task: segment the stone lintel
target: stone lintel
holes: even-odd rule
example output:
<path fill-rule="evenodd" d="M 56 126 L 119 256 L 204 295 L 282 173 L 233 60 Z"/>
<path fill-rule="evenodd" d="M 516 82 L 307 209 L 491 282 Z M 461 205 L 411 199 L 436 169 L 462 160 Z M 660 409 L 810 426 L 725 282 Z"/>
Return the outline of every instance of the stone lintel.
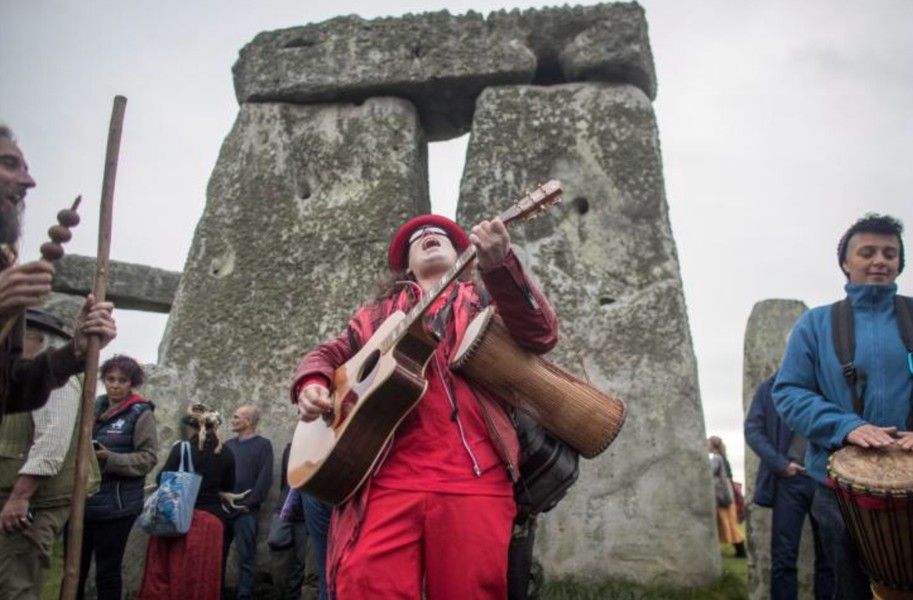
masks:
<path fill-rule="evenodd" d="M 106 299 L 114 303 L 118 308 L 150 312 L 169 313 L 181 278 L 182 273 L 131 263 L 111 261 L 106 293 Z M 91 292 L 94 286 L 96 263 L 96 258 L 77 255 L 66 255 L 56 263 L 56 271 L 53 283 L 53 292 L 83 296 Z"/>
<path fill-rule="evenodd" d="M 522 84 L 550 84 L 594 80 L 629 83 L 640 87 L 651 99 L 655 98 L 656 82 L 643 9 L 635 3 L 617 3 L 592 6 L 500 11 L 485 17 L 475 11 L 456 16 L 444 11 L 369 20 L 351 14 L 314 24 L 261 33 L 243 48 L 233 70 L 238 102 L 357 103 L 374 96 L 395 96 L 408 99 L 417 107 L 425 133 L 431 141 L 453 138 L 469 131 L 478 94 L 487 87 Z"/>

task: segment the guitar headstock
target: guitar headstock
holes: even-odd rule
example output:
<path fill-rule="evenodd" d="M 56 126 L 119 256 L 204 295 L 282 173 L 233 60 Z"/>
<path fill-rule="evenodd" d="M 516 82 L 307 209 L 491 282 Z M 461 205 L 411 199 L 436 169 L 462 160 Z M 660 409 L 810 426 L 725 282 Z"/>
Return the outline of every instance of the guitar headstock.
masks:
<path fill-rule="evenodd" d="M 552 179 L 545 183 L 515 202 L 513 206 L 503 212 L 500 217 L 504 224 L 508 224 L 518 219 L 531 220 L 537 217 L 544 212 L 553 204 L 560 201 L 562 191 L 561 184 L 558 180 Z"/>

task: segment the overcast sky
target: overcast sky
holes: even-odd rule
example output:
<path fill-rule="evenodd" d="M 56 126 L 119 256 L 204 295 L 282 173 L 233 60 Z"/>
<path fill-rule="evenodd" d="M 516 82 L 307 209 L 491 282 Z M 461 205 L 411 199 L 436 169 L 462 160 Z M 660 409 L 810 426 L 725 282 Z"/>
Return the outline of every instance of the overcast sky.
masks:
<path fill-rule="evenodd" d="M 844 282 L 835 259 L 836 241 L 849 224 L 868 210 L 894 214 L 913 226 L 913 3 L 905 0 L 771 1 L 760 2 L 644 0 L 659 87 L 657 110 L 671 223 L 677 245 L 698 366 L 707 431 L 724 437 L 737 471 L 742 472 L 742 334 L 754 303 L 767 298 L 796 298 L 812 306 L 838 299 Z M 538 2 L 481 0 L 289 1 L 0 0 L 0 118 L 16 131 L 38 186 L 28 197 L 27 220 L 21 253 L 25 259 L 35 258 L 57 211 L 83 193 L 83 220 L 66 251 L 94 257 L 105 144 L 113 97 L 120 93 L 128 98 L 116 193 L 112 259 L 181 271 L 205 200 L 205 188 L 220 147 L 238 112 L 230 70 L 241 48 L 261 31 L 317 22 L 346 13 L 370 18 L 447 9 L 452 13 L 546 6 Z M 432 145 L 430 180 L 435 211 L 453 215 L 466 138 Z M 154 363 L 166 318 L 118 312 L 120 336 L 104 353 L 124 352 Z M 901 292 L 913 293 L 910 274 L 899 280 Z"/>

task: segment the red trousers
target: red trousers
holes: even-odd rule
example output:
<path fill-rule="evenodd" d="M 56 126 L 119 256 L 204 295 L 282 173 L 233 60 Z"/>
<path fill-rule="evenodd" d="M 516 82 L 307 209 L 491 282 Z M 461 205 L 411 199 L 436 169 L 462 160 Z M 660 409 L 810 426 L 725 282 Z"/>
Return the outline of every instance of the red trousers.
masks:
<path fill-rule="evenodd" d="M 150 537 L 142 582 L 136 600 L 219 600 L 221 595 L 221 573 L 223 526 L 217 516 L 195 508 L 191 527 L 186 535 L 178 537 Z"/>
<path fill-rule="evenodd" d="M 507 597 L 507 556 L 516 507 L 512 496 L 479 496 L 394 490 L 373 485 L 370 489 L 366 510 L 357 541 L 342 557 L 336 576 L 337 597 L 341 600 L 387 600 L 392 599 L 415 600 L 422 597 L 423 586 L 426 600 L 503 599 Z"/>

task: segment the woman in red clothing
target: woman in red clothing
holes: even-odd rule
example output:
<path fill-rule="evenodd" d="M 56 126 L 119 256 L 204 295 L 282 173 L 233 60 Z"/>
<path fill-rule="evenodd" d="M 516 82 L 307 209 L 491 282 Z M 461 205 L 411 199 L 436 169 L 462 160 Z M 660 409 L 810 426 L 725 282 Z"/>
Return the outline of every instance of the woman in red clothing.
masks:
<path fill-rule="evenodd" d="M 150 536 L 142 582 L 136 600 L 217 600 L 221 599 L 223 525 L 226 514 L 221 505 L 221 492 L 230 492 L 234 484 L 235 464 L 231 450 L 223 446 L 218 436 L 218 428 L 221 421 L 219 414 L 203 404 L 192 404 L 181 421 L 187 428 L 193 470 L 202 476 L 202 483 L 195 503 L 191 527 L 185 535 L 177 537 Z M 158 476 L 160 481 L 162 471 L 177 471 L 180 464 L 180 444 L 175 443 Z"/>
<path fill-rule="evenodd" d="M 365 344 L 387 316 L 398 310 L 408 311 L 456 262 L 458 254 L 474 244 L 483 287 L 468 281 L 453 283 L 426 312 L 424 324 L 440 340 L 423 374 L 429 385 L 420 401 L 401 423 L 368 481 L 353 498 L 334 511 L 328 554 L 328 582 L 338 598 L 427 598 L 431 600 L 475 598 L 503 598 L 507 596 L 506 563 L 515 507 L 512 484 L 518 458 L 519 444 L 508 414 L 500 400 L 447 367 L 471 319 L 490 302 L 516 341 L 533 353 L 549 352 L 557 340 L 557 320 L 550 305 L 524 272 L 510 245 L 508 231 L 500 220 L 481 222 L 468 237 L 455 223 L 441 216 L 424 215 L 407 222 L 393 235 L 388 254 L 388 265 L 397 282 L 390 293 L 358 309 L 341 336 L 319 346 L 302 360 L 293 382 L 292 395 L 303 421 L 312 421 L 331 409 L 329 397 L 333 373 Z"/>

